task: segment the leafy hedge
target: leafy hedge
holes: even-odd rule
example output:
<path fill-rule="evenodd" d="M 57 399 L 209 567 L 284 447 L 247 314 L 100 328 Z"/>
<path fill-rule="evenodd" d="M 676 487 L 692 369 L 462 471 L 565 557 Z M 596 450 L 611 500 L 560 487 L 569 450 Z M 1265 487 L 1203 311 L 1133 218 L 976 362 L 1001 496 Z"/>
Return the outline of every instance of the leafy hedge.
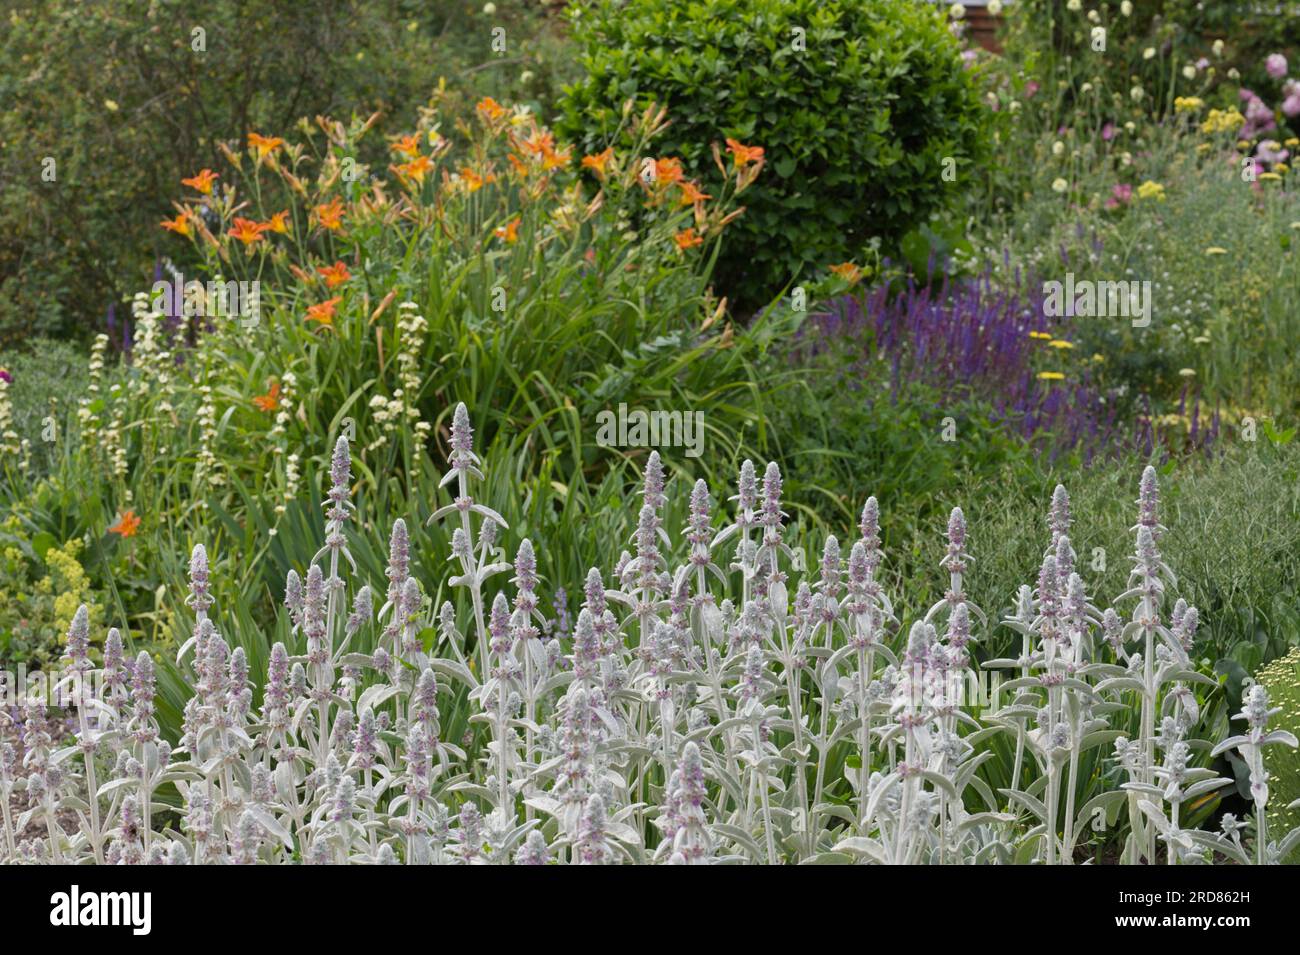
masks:
<path fill-rule="evenodd" d="M 582 47 L 585 78 L 565 90 L 560 131 L 594 151 L 619 134 L 625 100 L 660 102 L 674 119 L 665 146 L 695 174 L 719 181 L 709 144 L 729 138 L 764 148 L 768 170 L 723 251 L 717 272 L 723 290 L 742 305 L 758 306 L 792 279 L 802 280 L 813 270 L 867 255 L 874 239 L 887 251 L 942 202 L 953 185 L 943 179 L 945 156 L 955 159 L 956 182 L 982 154 L 981 107 L 973 84 L 963 69 L 957 44 L 933 8 L 907 0 L 599 0 L 574 9 L 575 37 Z"/>

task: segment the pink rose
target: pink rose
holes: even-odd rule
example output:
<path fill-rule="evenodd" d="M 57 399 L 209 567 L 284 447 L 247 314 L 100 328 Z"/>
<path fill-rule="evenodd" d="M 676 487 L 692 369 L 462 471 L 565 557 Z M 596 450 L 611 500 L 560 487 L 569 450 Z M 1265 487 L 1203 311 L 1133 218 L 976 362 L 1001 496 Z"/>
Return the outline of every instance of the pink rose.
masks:
<path fill-rule="evenodd" d="M 1265 69 L 1269 76 L 1275 79 L 1280 79 L 1286 75 L 1288 70 L 1288 65 L 1284 56 L 1279 53 L 1274 53 L 1266 58 Z"/>

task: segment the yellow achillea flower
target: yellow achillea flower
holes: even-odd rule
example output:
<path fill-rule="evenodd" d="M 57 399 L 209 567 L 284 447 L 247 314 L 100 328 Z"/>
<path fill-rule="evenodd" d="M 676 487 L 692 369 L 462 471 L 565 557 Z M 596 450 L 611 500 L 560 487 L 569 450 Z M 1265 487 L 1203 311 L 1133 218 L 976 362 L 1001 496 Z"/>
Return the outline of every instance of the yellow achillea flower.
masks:
<path fill-rule="evenodd" d="M 1161 201 L 1166 200 L 1164 186 L 1151 180 L 1147 180 L 1139 185 L 1137 192 L 1140 199 L 1155 199 Z"/>
<path fill-rule="evenodd" d="M 1052 336 L 1048 333 L 1040 331 L 1032 331 L 1028 333 L 1030 338 L 1045 340 L 1051 340 Z"/>
<path fill-rule="evenodd" d="M 1065 377 L 1063 373 L 1052 371 L 1045 371 L 1037 374 L 1037 379 L 1047 381 L 1064 380 Z"/>
<path fill-rule="evenodd" d="M 1048 343 L 1050 347 L 1061 349 L 1073 349 L 1076 345 L 1066 340 L 1061 340 L 1052 340 Z"/>
<path fill-rule="evenodd" d="M 1234 108 L 1226 110 L 1211 109 L 1205 121 L 1201 124 L 1200 129 L 1202 133 L 1211 134 L 1234 131 L 1240 128 L 1245 122 L 1245 117 Z"/>
<path fill-rule="evenodd" d="M 1281 181 L 1282 176 L 1275 172 L 1267 172 L 1263 173 L 1260 173 L 1257 178 L 1261 180 L 1274 181 Z"/>
<path fill-rule="evenodd" d="M 1205 254 L 1211 256 L 1228 254 L 1228 250 L 1221 247 L 1209 247 L 1205 249 Z"/>
<path fill-rule="evenodd" d="M 1197 97 L 1192 96 L 1190 97 L 1177 97 L 1175 100 L 1175 108 L 1176 112 L 1190 112 L 1198 110 L 1204 106 L 1204 101 Z"/>

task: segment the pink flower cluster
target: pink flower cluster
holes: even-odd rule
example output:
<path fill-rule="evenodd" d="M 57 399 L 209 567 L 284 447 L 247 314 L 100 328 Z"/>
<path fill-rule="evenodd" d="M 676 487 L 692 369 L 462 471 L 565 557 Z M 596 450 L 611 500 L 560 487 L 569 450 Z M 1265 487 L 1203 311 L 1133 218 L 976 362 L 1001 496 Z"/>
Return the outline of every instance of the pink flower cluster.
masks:
<path fill-rule="evenodd" d="M 1281 111 L 1289 118 L 1300 116 L 1300 82 L 1294 79 L 1287 79 L 1283 85 Z M 1285 56 L 1279 53 L 1273 53 L 1265 59 L 1265 70 L 1269 77 L 1280 80 L 1287 77 L 1289 67 Z M 1248 125 L 1251 120 L 1251 108 L 1255 108 L 1257 115 L 1267 108 L 1252 92 L 1248 97 L 1249 91 L 1243 89 L 1241 93 L 1242 99 L 1248 104 L 1247 115 Z M 1273 124 L 1256 126 L 1254 131 L 1263 131 L 1273 128 Z M 1259 106 L 1254 105 L 1258 100 Z"/>
<path fill-rule="evenodd" d="M 1244 113 L 1246 121 L 1239 134 L 1241 138 L 1251 138 L 1257 134 L 1275 129 L 1276 123 L 1273 112 L 1258 95 L 1248 89 L 1243 87 L 1239 92 L 1240 99 L 1246 104 Z"/>

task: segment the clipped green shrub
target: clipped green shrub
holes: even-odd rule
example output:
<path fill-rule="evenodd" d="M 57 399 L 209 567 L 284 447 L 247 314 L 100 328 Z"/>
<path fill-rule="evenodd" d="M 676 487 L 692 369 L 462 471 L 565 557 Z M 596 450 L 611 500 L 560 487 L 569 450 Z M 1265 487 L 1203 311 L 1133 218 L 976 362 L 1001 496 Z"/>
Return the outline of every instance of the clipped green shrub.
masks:
<path fill-rule="evenodd" d="M 565 89 L 560 130 L 594 152 L 619 135 L 627 99 L 663 104 L 673 121 L 662 147 L 713 189 L 721 176 L 709 146 L 729 138 L 765 150 L 766 171 L 747 198 L 747 211 L 727 238 L 716 272 L 719 288 L 742 306 L 759 306 L 792 279 L 801 280 L 816 268 L 861 259 L 875 249 L 888 251 L 941 204 L 983 152 L 982 107 L 955 40 L 934 8 L 906 0 L 596 0 L 573 9 L 574 35 L 583 52 L 584 79 Z M 944 180 L 945 167 L 955 171 L 955 183 Z M 734 162 L 723 154 L 729 176 Z"/>

